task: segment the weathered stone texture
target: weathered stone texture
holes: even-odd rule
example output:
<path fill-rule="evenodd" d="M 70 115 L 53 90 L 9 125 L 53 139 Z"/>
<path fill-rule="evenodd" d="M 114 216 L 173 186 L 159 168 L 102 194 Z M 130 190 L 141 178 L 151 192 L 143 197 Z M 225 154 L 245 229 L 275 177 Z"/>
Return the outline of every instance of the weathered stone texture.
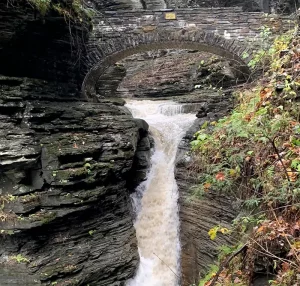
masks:
<path fill-rule="evenodd" d="M 208 53 L 201 53 L 195 51 L 177 50 L 160 50 L 162 51 L 143 53 L 129 57 L 119 63 L 123 65 L 126 70 L 126 74 L 117 91 L 114 91 L 115 96 L 132 97 L 169 97 L 183 95 L 195 90 L 195 86 L 201 86 L 202 89 L 211 85 L 215 87 L 227 87 L 236 84 L 238 75 L 234 74 L 236 67 L 232 66 L 224 59 Z M 105 74 L 105 77 L 111 76 L 113 74 Z M 106 87 L 104 85 L 102 90 Z"/>
<path fill-rule="evenodd" d="M 273 10 L 275 12 L 288 14 L 294 12 L 299 6 L 299 0 L 129 0 L 131 1 L 123 0 L 91 0 L 87 2 L 93 5 L 99 10 L 106 11 L 111 10 L 115 11 L 120 10 L 157 10 L 167 8 L 183 8 L 224 7 L 241 7 L 243 11 L 254 12 L 263 12 L 268 13 Z"/>
<path fill-rule="evenodd" d="M 266 0 L 167 0 L 169 3 L 169 7 L 177 8 L 190 7 L 235 7 L 237 6 L 242 7 L 243 11 L 256 12 L 262 12 L 264 7 L 262 2 Z"/>
<path fill-rule="evenodd" d="M 151 32 L 161 29 L 171 31 L 175 31 L 195 29 L 216 34 L 224 37 L 242 41 L 254 39 L 258 36 L 262 26 L 267 25 L 270 19 L 277 20 L 280 24 L 282 30 L 287 29 L 290 23 L 288 21 L 292 19 L 287 16 L 279 16 L 274 15 L 267 17 L 264 13 L 244 12 L 240 7 L 220 8 L 183 8 L 170 11 L 176 14 L 176 20 L 166 20 L 165 15 L 169 12 L 163 11 L 155 11 L 151 10 L 141 11 L 110 11 L 104 12 L 103 16 L 97 16 L 94 20 L 94 25 L 92 38 L 111 39 L 126 35 L 141 34 Z M 269 22 L 270 28 L 275 27 Z"/>
<path fill-rule="evenodd" d="M 131 55 L 148 50 L 172 48 L 198 50 L 208 52 L 212 52 L 220 56 L 224 57 L 228 60 L 239 64 L 240 75 L 245 78 L 249 73 L 249 68 L 247 67 L 247 63 L 251 58 L 251 52 L 248 48 L 233 41 L 224 39 L 222 37 L 197 31 L 193 31 L 186 33 L 183 31 L 179 33 L 169 33 L 164 31 L 162 32 L 136 36 L 129 38 L 120 38 L 103 45 L 101 48 L 95 43 L 91 46 L 88 59 L 85 68 L 82 72 L 82 76 L 85 76 L 82 88 L 83 94 L 89 98 L 94 98 L 96 95 L 96 84 L 100 76 L 104 74 L 107 69 L 115 63 Z M 248 58 L 243 58 L 242 56 L 245 51 L 249 51 Z"/>
<path fill-rule="evenodd" d="M 232 221 L 237 215 L 232 198 L 224 194 L 212 192 L 206 193 L 201 199 L 193 197 L 193 193 L 192 188 L 198 185 L 197 179 L 198 175 L 195 169 L 194 157 L 190 157 L 189 153 L 190 147 L 189 143 L 195 133 L 205 121 L 213 121 L 227 114 L 232 107 L 232 101 L 230 98 L 230 93 L 222 96 L 211 91 L 206 93 L 194 94 L 189 100 L 194 103 L 203 104 L 203 112 L 198 114 L 198 118 L 182 140 L 178 150 L 175 176 L 178 184 L 180 197 L 179 200 L 180 210 L 179 214 L 181 223 L 180 233 L 181 247 L 181 263 L 182 277 L 181 286 L 188 286 L 194 283 L 197 285 L 200 279 L 209 269 L 209 265 L 214 264 L 218 254 L 218 247 L 222 245 L 231 243 L 231 237 L 219 235 L 214 241 L 209 238 L 208 231 L 219 224 L 225 227 L 230 227 Z"/>
<path fill-rule="evenodd" d="M 77 94 L 84 78 L 88 72 L 92 90 L 105 70 L 129 55 L 147 50 L 172 48 L 205 50 L 236 60 L 242 64 L 248 63 L 240 58 L 245 48 L 237 40 L 256 37 L 261 25 L 270 25 L 278 30 L 286 28 L 286 19 L 271 21 L 256 13 L 246 14 L 240 9 L 185 9 L 177 11 L 177 20 L 165 20 L 165 11 L 106 11 L 95 18 L 93 32 L 87 42 L 88 26 L 70 27 L 62 16 L 50 14 L 43 19 L 24 1 L 14 2 L 15 6 L 10 6 L 11 1 L 0 0 L 0 73 L 7 75 L 0 78 L 0 280 L 0 286 L 46 285 L 120 286 L 135 273 L 138 261 L 138 254 L 129 198 L 129 188 L 144 179 L 149 163 L 150 140 L 147 135 L 147 124 L 132 120 L 120 99 L 93 97 L 98 103 L 81 101 Z M 181 189 L 182 217 L 184 233 L 188 234 L 189 240 L 182 238 L 184 254 L 197 260 L 196 265 L 202 266 L 214 257 L 205 257 L 203 247 L 191 255 L 191 251 L 203 243 L 208 227 L 220 221 L 219 213 L 211 214 L 213 207 L 208 201 L 201 214 L 212 218 L 201 221 L 195 219 L 199 214 L 199 201 L 193 205 L 184 204 L 191 181 L 186 173 L 187 165 L 182 164 L 177 175 Z M 120 1 L 98 3 L 98 9 L 114 9 L 146 6 L 154 9 L 164 7 L 163 1 Z M 216 98 L 207 102 L 202 98 L 198 103 L 202 105 L 198 117 L 216 118 L 215 106 L 221 104 Z M 233 216 L 229 210 L 220 216 L 226 223 Z M 207 248 L 213 252 L 215 248 L 206 241 Z M 19 78 L 24 76 L 38 78 L 43 80 Z M 198 231 L 195 241 L 190 239 Z M 227 210 L 227 200 L 223 206 Z M 207 197 L 212 201 L 216 198 Z"/>
<path fill-rule="evenodd" d="M 91 285 L 121 285 L 134 274 L 138 261 L 138 257 L 135 233 L 133 226 L 129 192 L 126 186 L 132 171 L 133 159 L 138 146 L 146 146 L 139 140 L 147 140 L 147 125 L 135 122 L 125 107 L 106 101 L 95 103 L 80 101 L 69 93 L 69 97 L 55 96 L 51 83 L 35 80 L 1 76 L 0 81 L 1 90 L 0 105 L 0 169 L 0 200 L 1 204 L 0 217 L 0 264 L 0 285 L 55 285 Z M 13 256 L 21 255 L 30 261 L 19 266 Z"/>
<path fill-rule="evenodd" d="M 77 25 L 68 23 L 64 17 L 56 13 L 52 12 L 44 18 L 25 0 L 12 1 L 0 0 L 0 74 L 12 76 L 16 76 L 36 78 L 59 82 L 67 82 L 69 90 L 78 91 L 78 87 L 82 83 L 78 83 L 78 73 L 80 65 L 80 61 L 83 56 L 84 50 L 84 43 L 90 28 L 88 24 Z"/>
<path fill-rule="evenodd" d="M 247 74 L 247 63 L 251 60 L 254 49 L 258 42 L 261 26 L 269 26 L 275 31 L 283 31 L 289 29 L 291 24 L 289 17 L 269 18 L 262 13 L 248 13 L 242 12 L 241 8 L 212 8 L 210 9 L 181 9 L 176 12 L 176 20 L 166 20 L 166 11 L 112 11 L 105 13 L 105 20 L 101 17 L 95 17 L 94 22 L 94 28 L 89 40 L 87 54 L 83 61 L 84 65 L 80 72 L 83 79 L 82 91 L 85 96 L 93 98 L 96 94 L 95 86 L 100 76 L 104 74 L 108 68 L 120 60 L 137 53 L 153 50 L 175 48 L 196 50 L 213 53 L 240 64 L 241 68 L 241 74 Z M 242 55 L 248 54 L 247 59 Z M 251 46 L 248 41 L 254 42 Z"/>
<path fill-rule="evenodd" d="M 269 6 L 271 11 L 282 14 L 289 14 L 294 12 L 299 8 L 300 4 L 299 0 L 270 0 L 265 2 L 269 2 Z"/>
<path fill-rule="evenodd" d="M 99 11 L 107 11 L 114 10 L 112 11 L 121 10 L 140 10 L 144 8 L 146 8 L 145 7 L 142 2 L 143 1 L 137 0 L 90 0 L 85 2 L 95 9 Z"/>

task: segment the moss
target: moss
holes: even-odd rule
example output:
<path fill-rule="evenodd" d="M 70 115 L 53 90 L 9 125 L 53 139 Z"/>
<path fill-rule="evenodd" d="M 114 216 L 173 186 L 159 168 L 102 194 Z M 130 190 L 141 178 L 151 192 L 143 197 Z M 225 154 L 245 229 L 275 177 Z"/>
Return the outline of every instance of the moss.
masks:
<path fill-rule="evenodd" d="M 106 190 L 105 188 L 95 188 L 97 189 L 87 190 L 83 191 L 85 192 L 81 192 L 75 197 L 77 197 L 82 200 L 87 201 L 87 200 L 89 201 L 94 200 L 98 197 L 104 194 Z"/>
<path fill-rule="evenodd" d="M 27 263 L 31 261 L 25 257 L 21 254 L 19 254 L 15 256 L 11 256 L 10 259 L 11 260 L 13 260 L 17 262 L 18 263 Z"/>
<path fill-rule="evenodd" d="M 47 13 L 51 6 L 51 0 L 28 0 L 28 2 L 34 6 L 43 16 Z"/>
<path fill-rule="evenodd" d="M 42 219 L 41 222 L 43 224 L 47 224 L 54 220 L 56 218 L 57 214 L 53 212 L 48 212 L 50 213 L 45 214 Z"/>
<path fill-rule="evenodd" d="M 59 1 L 47 0 L 26 0 L 27 2 L 37 10 L 38 10 L 41 15 L 44 16 L 50 12 L 50 11 L 54 11 L 61 15 L 66 19 L 71 20 L 75 22 L 90 22 L 95 13 L 93 9 L 85 7 L 84 4 L 84 0 Z"/>
<path fill-rule="evenodd" d="M 1 229 L 0 232 L 1 235 L 13 235 L 14 234 L 14 230 L 7 230 Z"/>
<path fill-rule="evenodd" d="M 17 218 L 18 218 L 14 212 L 4 212 L 4 211 L 0 209 L 0 221 L 1 223 L 8 222 L 12 222 Z"/>
<path fill-rule="evenodd" d="M 91 169 L 91 164 L 90 163 L 86 163 L 85 165 L 84 163 L 84 168 L 87 169 Z"/>
<path fill-rule="evenodd" d="M 112 162 L 106 163 L 99 162 L 101 163 L 97 163 L 93 164 L 93 169 L 95 170 L 108 169 L 106 168 L 111 169 L 115 166 L 111 163 Z"/>
<path fill-rule="evenodd" d="M 96 230 L 91 230 L 88 232 L 90 236 L 94 236 L 92 235 L 94 234 Z"/>
<path fill-rule="evenodd" d="M 80 168 L 73 169 L 59 170 L 55 171 L 55 180 L 58 182 L 66 183 L 69 181 L 86 177 L 89 173 L 90 170 L 84 167 L 80 167 Z"/>
<path fill-rule="evenodd" d="M 21 198 L 21 202 L 27 204 L 25 203 L 30 203 L 35 202 L 39 200 L 39 195 L 35 194 L 30 194 L 26 195 L 22 197 Z"/>

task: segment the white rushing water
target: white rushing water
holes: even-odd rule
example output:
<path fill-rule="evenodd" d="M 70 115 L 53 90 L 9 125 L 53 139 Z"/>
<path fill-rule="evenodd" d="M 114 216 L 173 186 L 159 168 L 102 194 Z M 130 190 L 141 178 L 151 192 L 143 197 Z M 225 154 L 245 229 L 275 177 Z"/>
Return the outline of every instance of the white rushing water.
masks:
<path fill-rule="evenodd" d="M 155 150 L 151 160 L 151 168 L 147 180 L 140 185 L 133 196 L 133 202 L 137 217 L 135 223 L 135 227 L 137 235 L 140 258 L 140 264 L 135 277 L 127 283 L 127 286 L 178 286 L 180 273 L 179 269 L 180 263 L 179 221 L 177 199 L 178 201 L 178 190 L 174 175 L 174 167 L 176 154 L 178 145 L 181 139 L 187 130 L 192 124 L 195 119 L 195 114 L 180 114 L 181 108 L 176 104 L 166 101 L 153 101 L 145 100 L 141 101 L 127 100 L 126 106 L 130 109 L 134 117 L 144 119 L 149 124 L 151 134 L 155 141 Z"/>

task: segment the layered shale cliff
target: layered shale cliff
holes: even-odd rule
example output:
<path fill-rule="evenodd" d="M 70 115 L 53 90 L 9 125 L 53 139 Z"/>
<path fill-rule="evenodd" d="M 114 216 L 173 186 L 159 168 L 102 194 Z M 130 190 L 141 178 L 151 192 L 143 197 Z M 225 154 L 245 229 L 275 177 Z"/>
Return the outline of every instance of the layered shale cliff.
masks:
<path fill-rule="evenodd" d="M 88 25 L 69 28 L 63 16 L 43 18 L 27 4 L 12 6 L 1 0 L 0 11 L 1 74 L 0 79 L 0 218 L 0 286 L 21 285 L 124 285 L 125 281 L 134 275 L 138 261 L 137 243 L 132 221 L 133 217 L 129 195 L 129 186 L 143 178 L 148 161 L 139 161 L 150 149 L 147 124 L 133 119 L 123 104 L 122 100 L 103 100 L 96 103 L 90 103 L 81 99 L 78 86 L 76 82 L 79 53 L 88 29 Z M 140 172 L 139 178 L 135 177 L 136 171 Z"/>
<path fill-rule="evenodd" d="M 141 120 L 134 120 L 124 105 L 124 101 L 117 96 L 154 97 L 193 94 L 177 99 L 182 102 L 197 103 L 199 121 L 197 127 L 202 123 L 201 119 L 212 121 L 228 112 L 231 108 L 230 94 L 212 92 L 202 93 L 195 89 L 195 85 L 231 85 L 235 78 L 226 61 L 216 58 L 210 62 L 211 56 L 190 52 L 161 51 L 158 56 L 151 54 L 138 55 L 125 60 L 109 73 L 103 76 L 98 87 L 98 102 L 88 102 L 81 97 L 80 70 L 85 58 L 86 43 L 91 27 L 89 19 L 80 17 L 75 21 L 52 9 L 44 16 L 27 1 L 0 0 L 0 209 L 0 286 L 45 285 L 120 286 L 136 272 L 139 259 L 130 198 L 130 193 L 139 182 L 145 178 L 149 164 L 151 141 L 148 136 L 148 124 Z M 212 226 L 220 223 L 227 225 L 236 214 L 228 198 L 209 193 L 204 201 L 189 202 L 189 191 L 195 182 L 193 170 L 189 168 L 190 157 L 184 155 L 189 149 L 189 142 L 193 133 L 192 129 L 182 143 L 176 175 L 180 190 L 183 285 L 197 281 L 200 272 L 214 259 L 217 247 L 222 241 L 210 242 L 206 231 Z M 108 10 L 163 9 L 175 6 L 174 1 L 125 1 L 121 0 L 107 1 L 93 0 L 88 2 L 90 8 L 98 10 L 98 14 Z M 178 7 L 207 5 L 207 1 L 183 1 Z M 54 2 L 67 6 L 70 1 L 59 0 Z M 118 84 L 128 74 L 118 91 Z M 239 5 L 242 1 L 229 1 Z"/>
<path fill-rule="evenodd" d="M 181 249 L 181 272 L 182 276 L 181 285 L 186 286 L 198 284 L 200 277 L 204 276 L 214 262 L 218 254 L 218 248 L 222 245 L 230 244 L 230 238 L 225 236 L 220 236 L 215 240 L 209 239 L 208 230 L 217 225 L 221 225 L 228 228 L 238 213 L 238 202 L 234 202 L 234 199 L 221 193 L 207 192 L 201 198 L 194 195 L 195 191 L 199 186 L 197 164 L 190 151 L 191 147 L 189 143 L 193 140 L 195 132 L 198 131 L 205 122 L 215 121 L 229 113 L 233 107 L 233 103 L 231 91 L 224 92 L 221 96 L 218 92 L 212 91 L 200 92 L 196 92 L 189 94 L 189 99 L 193 104 L 198 106 L 197 118 L 180 143 L 177 155 L 177 160 L 175 174 L 176 179 L 179 189 L 179 212 L 181 227 L 180 231 Z"/>
<path fill-rule="evenodd" d="M 25 285 L 13 278 L 19 274 L 19 263 L 25 262 L 26 266 L 25 276 L 31 286 L 35 280 L 45 285 L 56 282 L 60 285 L 118 285 L 133 275 L 138 261 L 135 233 L 132 224 L 132 217 L 129 199 L 129 193 L 126 187 L 127 175 L 131 168 L 139 136 L 136 124 L 123 108 L 109 103 L 90 103 L 79 101 L 71 97 L 66 101 L 44 98 L 34 99 L 33 93 L 38 96 L 51 91 L 51 84 L 26 79 L 1 77 L 2 94 L 1 99 L 1 220 L 0 224 L 1 234 L 1 285 Z"/>

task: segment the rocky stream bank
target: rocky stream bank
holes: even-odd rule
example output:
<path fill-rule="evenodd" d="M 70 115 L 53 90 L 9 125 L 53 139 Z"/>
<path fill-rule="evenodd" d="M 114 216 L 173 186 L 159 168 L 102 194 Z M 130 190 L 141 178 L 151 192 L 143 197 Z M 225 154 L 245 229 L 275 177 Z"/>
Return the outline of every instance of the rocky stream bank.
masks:
<path fill-rule="evenodd" d="M 69 95 L 68 99 L 51 96 L 51 91 L 54 87 L 51 83 L 27 78 L 14 78 L 1 76 L 1 106 L 0 157 L 1 167 L 0 182 L 1 214 L 0 225 L 1 256 L 0 285 L 122 285 L 136 270 L 138 259 L 135 233 L 132 222 L 132 213 L 128 187 L 137 171 L 144 173 L 149 163 L 146 159 L 150 149 L 147 124 L 140 120 L 134 120 L 124 107 L 108 101 L 95 103 L 81 101 Z"/>
<path fill-rule="evenodd" d="M 237 83 L 235 74 L 229 63 L 217 57 L 193 51 L 182 51 L 166 50 L 135 55 L 120 62 L 99 80 L 97 102 L 87 102 L 80 95 L 80 84 L 76 81 L 84 51 L 84 42 L 91 28 L 89 24 L 84 25 L 70 24 L 64 17 L 53 12 L 44 18 L 26 1 L 19 2 L 0 0 L 0 212 L 0 286 L 33 286 L 37 285 L 78 286 L 123 286 L 128 279 L 134 277 L 139 261 L 136 234 L 133 224 L 134 215 L 129 196 L 139 182 L 145 179 L 150 163 L 150 150 L 153 146 L 146 121 L 132 118 L 121 97 L 168 99 L 182 103 L 184 111 L 193 111 L 198 118 L 181 142 L 177 156 L 176 177 L 179 188 L 182 258 L 182 286 L 196 283 L 216 257 L 218 246 L 229 241 L 226 237 L 219 237 L 214 241 L 210 240 L 207 231 L 213 226 L 220 224 L 227 226 L 236 215 L 238 203 L 221 194 L 209 193 L 201 200 L 190 200 L 191 190 L 196 183 L 197 176 L 191 164 L 189 143 L 194 133 L 204 121 L 213 121 L 227 114 L 232 108 L 231 90 L 220 90 L 220 86 L 228 88 Z M 88 4 L 100 11 L 118 9 L 164 8 L 174 5 L 173 1 L 93 1 Z M 175 1 L 183 7 L 211 6 L 211 1 Z M 250 9 L 261 10 L 252 0 Z M 229 5 L 240 4 L 244 1 L 227 1 Z M 227 6 L 221 1 L 214 1 L 213 5 Z M 214 90 L 211 85 L 218 86 Z"/>

